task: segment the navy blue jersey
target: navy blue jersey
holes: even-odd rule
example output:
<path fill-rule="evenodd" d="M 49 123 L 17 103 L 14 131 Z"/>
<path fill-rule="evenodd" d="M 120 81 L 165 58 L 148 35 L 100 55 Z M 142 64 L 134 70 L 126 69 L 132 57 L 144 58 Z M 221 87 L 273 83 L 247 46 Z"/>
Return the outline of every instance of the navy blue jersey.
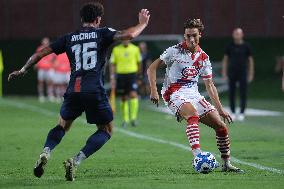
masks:
<path fill-rule="evenodd" d="M 103 70 L 106 60 L 106 55 L 108 48 L 113 42 L 113 38 L 116 32 L 116 31 L 110 28 L 103 28 L 83 27 L 82 29 L 72 33 L 67 34 L 60 38 L 50 45 L 50 46 L 55 54 L 60 54 L 66 52 L 69 59 L 71 70 L 71 74 L 69 84 L 66 93 L 78 92 L 97 93 L 105 92 L 103 85 Z"/>

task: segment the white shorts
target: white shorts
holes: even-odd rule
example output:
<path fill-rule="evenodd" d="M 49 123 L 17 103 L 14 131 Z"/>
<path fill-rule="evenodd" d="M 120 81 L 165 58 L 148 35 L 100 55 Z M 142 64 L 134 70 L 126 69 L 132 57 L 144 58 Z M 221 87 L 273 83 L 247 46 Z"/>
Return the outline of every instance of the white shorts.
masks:
<path fill-rule="evenodd" d="M 192 95 L 188 95 L 185 93 L 184 93 L 177 91 L 178 92 L 174 92 L 170 97 L 170 100 L 167 102 L 165 102 L 170 110 L 177 116 L 183 104 L 187 103 L 191 103 L 196 110 L 199 116 L 199 118 L 201 118 L 208 114 L 208 113 L 216 110 L 214 106 L 212 105 L 201 95 L 199 93 L 193 96 Z"/>
<path fill-rule="evenodd" d="M 37 73 L 38 80 L 41 81 L 52 81 L 53 75 L 54 75 L 54 71 L 52 70 L 47 70 L 39 69 Z"/>
<path fill-rule="evenodd" d="M 56 84 L 67 84 L 69 82 L 70 78 L 70 73 L 54 72 L 53 82 Z"/>

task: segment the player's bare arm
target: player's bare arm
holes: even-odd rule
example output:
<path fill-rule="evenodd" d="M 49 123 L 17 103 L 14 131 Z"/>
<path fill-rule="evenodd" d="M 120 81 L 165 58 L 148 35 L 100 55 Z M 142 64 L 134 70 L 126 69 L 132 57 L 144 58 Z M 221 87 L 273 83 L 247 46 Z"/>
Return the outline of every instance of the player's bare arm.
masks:
<path fill-rule="evenodd" d="M 150 90 L 150 100 L 155 104 L 158 106 L 159 104 L 159 94 L 157 90 L 156 81 L 156 71 L 159 67 L 163 65 L 163 61 L 159 58 L 158 58 L 151 64 L 147 70 L 148 80 L 149 78 Z"/>
<path fill-rule="evenodd" d="M 232 119 L 228 112 L 225 111 L 220 101 L 218 93 L 216 88 L 212 79 L 206 79 L 208 80 L 204 80 L 204 81 L 206 88 L 207 91 L 210 98 L 213 102 L 215 104 L 216 108 L 222 118 L 223 117 L 225 121 L 226 120 L 229 122 L 227 123 L 232 123 Z"/>
<path fill-rule="evenodd" d="M 248 82 L 252 82 L 254 78 L 254 60 L 252 56 L 249 56 L 248 59 Z"/>
<path fill-rule="evenodd" d="M 50 47 L 46 47 L 44 48 L 38 52 L 37 52 L 31 56 L 23 67 L 19 70 L 13 71 L 13 72 L 9 74 L 8 78 L 8 82 L 9 81 L 17 77 L 22 76 L 26 73 L 27 73 L 28 69 L 29 69 L 34 65 L 42 58 L 52 53 L 52 49 Z"/>
<path fill-rule="evenodd" d="M 139 17 L 139 23 L 135 26 L 129 28 L 118 32 L 114 35 L 114 40 L 130 40 L 136 37 L 145 29 L 148 24 L 150 17 L 149 11 L 146 9 L 142 9 L 139 13 L 138 19 Z"/>

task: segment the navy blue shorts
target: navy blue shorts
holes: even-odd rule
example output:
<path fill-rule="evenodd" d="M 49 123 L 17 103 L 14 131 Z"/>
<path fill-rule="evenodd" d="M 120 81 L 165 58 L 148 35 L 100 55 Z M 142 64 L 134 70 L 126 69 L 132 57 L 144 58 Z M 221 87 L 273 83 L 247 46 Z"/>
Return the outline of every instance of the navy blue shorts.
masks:
<path fill-rule="evenodd" d="M 111 108 L 109 104 L 108 98 L 106 94 L 86 93 L 77 93 L 73 92 L 75 93 L 68 93 L 64 94 L 64 99 L 60 112 L 61 117 L 65 120 L 74 120 L 78 117 L 85 111 L 87 122 L 91 124 L 104 125 L 110 123 L 113 119 L 113 113 Z"/>
<path fill-rule="evenodd" d="M 136 73 L 133 73 L 129 74 L 117 74 L 117 89 L 116 89 L 118 94 L 123 95 L 127 95 L 132 91 L 136 91 L 138 87 L 136 82 L 137 76 L 136 78 Z"/>

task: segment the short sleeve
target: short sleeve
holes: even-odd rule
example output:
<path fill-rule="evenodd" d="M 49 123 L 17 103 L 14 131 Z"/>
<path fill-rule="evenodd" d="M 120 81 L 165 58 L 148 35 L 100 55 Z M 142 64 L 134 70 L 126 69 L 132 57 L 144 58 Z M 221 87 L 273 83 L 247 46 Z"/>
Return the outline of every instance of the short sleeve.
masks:
<path fill-rule="evenodd" d="M 203 62 L 203 66 L 200 71 L 200 75 L 203 79 L 204 80 L 211 79 L 212 77 L 212 68 L 211 63 L 209 59 L 209 57 L 207 57 Z"/>
<path fill-rule="evenodd" d="M 63 36 L 57 39 L 57 40 L 50 44 L 50 47 L 56 55 L 63 53 L 66 51 L 66 37 L 68 36 L 64 35 L 66 36 Z"/>
<path fill-rule="evenodd" d="M 173 47 L 170 47 L 164 51 L 160 56 L 160 59 L 167 65 L 169 65 L 171 61 L 171 59 L 173 55 L 173 50 L 174 52 Z"/>
<path fill-rule="evenodd" d="M 107 46 L 111 45 L 114 41 L 114 36 L 117 32 L 115 29 L 111 28 L 104 28 L 103 31 L 103 36 L 106 46 Z"/>

